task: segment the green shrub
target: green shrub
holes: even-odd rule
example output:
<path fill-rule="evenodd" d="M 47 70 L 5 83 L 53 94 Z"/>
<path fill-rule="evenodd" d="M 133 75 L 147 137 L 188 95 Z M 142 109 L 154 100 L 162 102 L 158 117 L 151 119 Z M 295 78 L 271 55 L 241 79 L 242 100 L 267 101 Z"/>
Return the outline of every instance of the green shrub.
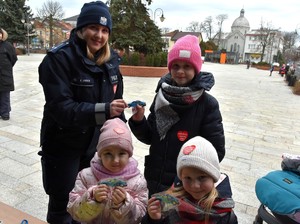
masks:
<path fill-rule="evenodd" d="M 125 53 L 122 57 L 122 59 L 121 64 L 124 65 L 129 65 L 129 59 L 127 55 Z"/>
<path fill-rule="evenodd" d="M 270 66 L 270 64 L 266 62 L 258 62 L 257 65 L 260 66 Z"/>
<path fill-rule="evenodd" d="M 122 57 L 122 61 L 121 64 L 123 65 L 142 66 L 161 67 L 166 67 L 167 65 L 167 52 L 162 52 L 154 54 L 149 54 L 145 56 L 136 52 L 129 55 L 124 54 Z"/>
<path fill-rule="evenodd" d="M 159 54 L 155 54 L 154 57 L 154 61 L 153 66 L 156 67 L 160 67 L 161 65 L 161 56 Z"/>
<path fill-rule="evenodd" d="M 151 54 L 150 54 L 146 56 L 145 64 L 146 63 L 145 65 L 148 66 L 153 66 L 154 62 L 154 56 Z"/>
<path fill-rule="evenodd" d="M 168 53 L 166 52 L 162 52 L 160 53 L 161 57 L 161 65 L 159 66 L 166 67 L 167 65 L 167 57 Z"/>
<path fill-rule="evenodd" d="M 140 64 L 140 57 L 139 53 L 136 53 L 136 52 L 132 54 L 130 58 L 131 60 L 130 61 L 131 65 L 135 66 L 139 66 Z"/>

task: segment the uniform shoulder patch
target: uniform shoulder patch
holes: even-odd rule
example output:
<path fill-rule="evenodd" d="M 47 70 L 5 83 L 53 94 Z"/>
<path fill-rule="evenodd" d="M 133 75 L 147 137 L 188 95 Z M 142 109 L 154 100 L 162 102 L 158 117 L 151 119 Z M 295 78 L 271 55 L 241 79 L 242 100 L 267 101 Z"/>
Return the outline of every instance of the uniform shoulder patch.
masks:
<path fill-rule="evenodd" d="M 69 45 L 69 41 L 65 41 L 61 43 L 56 46 L 52 47 L 48 52 L 55 53 L 59 50 Z"/>

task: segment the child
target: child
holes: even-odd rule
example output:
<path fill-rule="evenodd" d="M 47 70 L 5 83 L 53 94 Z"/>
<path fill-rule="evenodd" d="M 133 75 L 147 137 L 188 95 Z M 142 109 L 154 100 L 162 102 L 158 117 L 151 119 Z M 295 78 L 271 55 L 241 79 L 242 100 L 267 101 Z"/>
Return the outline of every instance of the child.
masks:
<path fill-rule="evenodd" d="M 168 191 L 158 194 L 154 194 L 148 202 L 148 214 L 142 219 L 142 224 L 153 223 L 162 223 L 166 224 L 170 223 L 186 223 L 233 224 L 238 223 L 237 218 L 233 212 L 234 202 L 230 195 L 232 195 L 228 177 L 224 174 L 220 174 L 220 170 L 218 158 L 216 151 L 212 144 L 208 141 L 200 136 L 196 136 L 185 143 L 181 149 L 177 161 L 177 174 L 180 181 L 175 181 L 175 184 Z M 169 209 L 165 207 L 168 205 L 167 197 L 171 199 L 173 206 Z"/>
<path fill-rule="evenodd" d="M 149 191 L 150 196 L 154 193 L 165 191 L 171 187 L 176 176 L 176 160 L 181 147 L 188 140 L 195 136 L 202 136 L 212 143 L 217 152 L 220 163 L 225 155 L 225 139 L 221 113 L 217 99 L 207 92 L 213 87 L 215 81 L 212 73 L 201 71 L 202 64 L 201 55 L 201 51 L 198 37 L 191 35 L 187 35 L 178 39 L 168 54 L 168 65 L 169 73 L 162 77 L 158 83 L 155 96 L 150 109 L 150 113 L 146 120 L 145 113 L 145 108 L 138 105 L 136 111 L 129 120 L 129 125 L 133 133 L 138 140 L 146 144 L 150 145 L 149 154 L 145 158 L 145 166 L 144 173 Z"/>
<path fill-rule="evenodd" d="M 101 132 L 95 155 L 90 164 L 90 168 L 86 168 L 79 172 L 76 180 L 74 189 L 69 193 L 69 201 L 67 209 L 74 220 L 90 224 L 97 223 L 114 224 L 112 223 L 123 224 L 132 224 L 139 223 L 146 212 L 146 208 L 148 197 L 148 191 L 145 178 L 137 168 L 138 164 L 136 160 L 131 157 L 133 150 L 131 133 L 126 124 L 118 118 L 114 118 L 106 121 L 100 131 Z"/>

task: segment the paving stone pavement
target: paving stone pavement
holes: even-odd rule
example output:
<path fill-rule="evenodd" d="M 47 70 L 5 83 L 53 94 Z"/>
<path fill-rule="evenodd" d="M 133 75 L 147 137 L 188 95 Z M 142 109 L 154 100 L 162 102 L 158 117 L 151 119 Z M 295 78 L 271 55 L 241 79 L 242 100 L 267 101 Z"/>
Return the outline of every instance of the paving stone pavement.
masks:
<path fill-rule="evenodd" d="M 258 178 L 273 170 L 280 169 L 281 157 L 283 152 L 299 154 L 300 150 L 300 96 L 294 95 L 282 77 L 274 71 L 270 78 L 269 71 L 258 70 L 254 68 L 246 69 L 246 65 L 224 65 L 205 62 L 202 68 L 203 71 L 209 71 L 214 74 L 216 82 L 210 93 L 218 99 L 224 122 L 226 141 L 226 155 L 221 164 L 222 170 L 230 176 L 234 199 L 236 203 L 235 210 L 241 224 L 249 224 L 253 222 L 259 203 L 255 194 L 255 183 Z M 12 108 L 11 119 L 7 121 L 0 120 L 0 201 L 26 212 L 45 221 L 47 205 L 47 199 L 42 186 L 42 179 L 40 159 L 37 153 L 39 149 L 39 135 L 44 99 L 42 89 L 38 81 L 38 66 L 45 55 L 35 54 L 20 56 L 14 68 L 15 85 L 16 89 L 11 95 L 11 102 Z M 148 78 L 124 76 L 124 98 L 127 102 L 138 99 L 147 102 L 146 114 L 153 99 L 158 78 Z M 148 147 L 134 138 L 134 156 L 139 162 L 139 168 L 143 170 L 144 157 L 147 153 Z M 127 119 L 132 114 L 129 108 L 126 112 Z"/>

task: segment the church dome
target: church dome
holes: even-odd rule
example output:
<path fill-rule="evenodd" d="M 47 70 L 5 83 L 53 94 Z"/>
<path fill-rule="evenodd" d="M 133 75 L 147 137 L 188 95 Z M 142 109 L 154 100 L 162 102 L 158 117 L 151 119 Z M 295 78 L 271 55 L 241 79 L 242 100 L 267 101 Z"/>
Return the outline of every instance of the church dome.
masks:
<path fill-rule="evenodd" d="M 250 30 L 250 26 L 248 21 L 244 16 L 245 12 L 243 8 L 240 12 L 240 16 L 236 19 L 234 21 L 231 27 L 232 32 L 236 30 L 243 31 L 245 32 L 242 32 L 242 33 L 246 32 Z"/>

